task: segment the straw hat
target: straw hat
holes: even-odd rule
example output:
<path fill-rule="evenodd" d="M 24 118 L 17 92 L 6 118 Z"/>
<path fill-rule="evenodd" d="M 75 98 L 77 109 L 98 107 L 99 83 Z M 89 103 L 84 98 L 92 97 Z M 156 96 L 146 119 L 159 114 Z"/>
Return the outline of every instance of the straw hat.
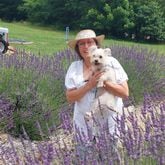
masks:
<path fill-rule="evenodd" d="M 83 30 L 79 32 L 76 36 L 74 40 L 70 40 L 68 43 L 69 47 L 73 49 L 75 49 L 76 45 L 79 40 L 84 39 L 93 38 L 97 40 L 98 44 L 102 44 L 101 43 L 104 39 L 105 36 L 103 35 L 96 36 L 95 32 L 93 30 L 87 29 L 85 30 Z"/>

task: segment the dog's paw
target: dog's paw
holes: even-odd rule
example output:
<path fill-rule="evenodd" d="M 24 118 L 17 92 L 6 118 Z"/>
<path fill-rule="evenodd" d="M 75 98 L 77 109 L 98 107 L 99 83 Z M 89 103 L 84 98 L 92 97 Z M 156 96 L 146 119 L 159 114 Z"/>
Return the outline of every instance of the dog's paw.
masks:
<path fill-rule="evenodd" d="M 111 53 L 111 49 L 110 48 L 106 48 L 105 50 L 104 48 L 104 54 L 108 56 L 109 56 L 113 55 Z"/>
<path fill-rule="evenodd" d="M 90 121 L 92 119 L 92 115 L 91 112 L 86 112 L 85 116 L 84 117 L 86 121 Z"/>
<path fill-rule="evenodd" d="M 105 86 L 104 85 L 103 81 L 99 81 L 97 85 L 98 88 L 101 87 Z"/>

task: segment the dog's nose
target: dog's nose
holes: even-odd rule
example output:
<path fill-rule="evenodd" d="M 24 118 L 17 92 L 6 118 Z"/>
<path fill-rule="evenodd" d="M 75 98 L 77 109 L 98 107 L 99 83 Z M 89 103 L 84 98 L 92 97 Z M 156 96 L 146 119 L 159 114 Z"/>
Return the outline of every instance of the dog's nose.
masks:
<path fill-rule="evenodd" d="M 98 60 L 95 60 L 95 63 L 98 63 Z"/>

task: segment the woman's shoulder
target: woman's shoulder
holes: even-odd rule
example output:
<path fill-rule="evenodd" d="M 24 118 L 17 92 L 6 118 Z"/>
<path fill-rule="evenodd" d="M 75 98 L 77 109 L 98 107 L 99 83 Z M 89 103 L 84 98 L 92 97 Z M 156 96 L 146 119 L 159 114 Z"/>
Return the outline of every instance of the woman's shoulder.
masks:
<path fill-rule="evenodd" d="M 74 67 L 73 66 L 75 67 L 78 66 L 82 65 L 83 61 L 82 63 L 82 60 L 76 60 L 78 61 L 73 61 L 70 66 Z"/>
<path fill-rule="evenodd" d="M 82 64 L 82 60 L 76 60 L 78 61 L 74 61 L 70 64 L 74 65 L 77 65 Z"/>
<path fill-rule="evenodd" d="M 116 68 L 120 68 L 121 66 L 120 62 L 114 57 L 112 56 L 109 57 L 109 62 L 112 66 L 112 67 Z"/>
<path fill-rule="evenodd" d="M 110 61 L 119 61 L 113 56 L 108 56 Z"/>
<path fill-rule="evenodd" d="M 83 63 L 82 60 L 76 60 L 78 61 L 74 61 L 70 64 L 69 69 L 77 69 L 81 67 Z"/>

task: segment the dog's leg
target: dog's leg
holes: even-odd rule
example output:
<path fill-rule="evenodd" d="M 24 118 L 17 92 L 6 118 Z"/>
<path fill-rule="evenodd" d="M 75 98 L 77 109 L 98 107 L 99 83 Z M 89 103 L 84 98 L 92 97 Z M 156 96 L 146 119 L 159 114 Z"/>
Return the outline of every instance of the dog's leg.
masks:
<path fill-rule="evenodd" d="M 92 104 L 91 108 L 89 112 L 86 112 L 85 117 L 86 121 L 93 120 L 94 117 L 96 117 L 97 112 L 99 105 L 97 97 Z"/>
<path fill-rule="evenodd" d="M 99 80 L 97 84 L 98 89 L 99 88 L 104 86 L 104 82 L 106 79 L 105 75 L 102 75 Z"/>

